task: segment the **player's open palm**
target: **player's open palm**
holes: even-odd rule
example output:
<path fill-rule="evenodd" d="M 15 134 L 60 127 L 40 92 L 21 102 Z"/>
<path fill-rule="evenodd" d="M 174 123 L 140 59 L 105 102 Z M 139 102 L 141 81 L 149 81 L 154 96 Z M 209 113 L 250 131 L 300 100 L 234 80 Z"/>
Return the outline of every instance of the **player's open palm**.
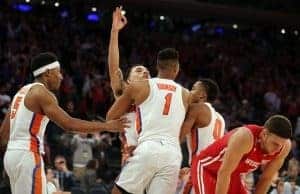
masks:
<path fill-rule="evenodd" d="M 129 127 L 130 121 L 126 118 L 119 118 L 121 119 L 107 121 L 106 124 L 107 125 L 106 129 L 111 132 L 120 132 L 124 131 L 124 128 L 128 128 Z"/>
<path fill-rule="evenodd" d="M 122 7 L 117 7 L 114 12 L 113 14 L 113 18 L 112 29 L 114 30 L 118 30 L 118 31 L 122 29 L 127 23 L 127 19 L 122 13 Z"/>

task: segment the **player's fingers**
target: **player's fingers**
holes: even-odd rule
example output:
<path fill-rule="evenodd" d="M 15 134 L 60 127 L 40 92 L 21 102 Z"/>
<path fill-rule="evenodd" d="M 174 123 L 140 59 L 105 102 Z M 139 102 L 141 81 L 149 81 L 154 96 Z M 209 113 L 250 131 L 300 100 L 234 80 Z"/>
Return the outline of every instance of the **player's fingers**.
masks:
<path fill-rule="evenodd" d="M 127 19 L 124 15 L 120 16 L 122 17 L 122 20 L 124 24 L 127 24 Z"/>

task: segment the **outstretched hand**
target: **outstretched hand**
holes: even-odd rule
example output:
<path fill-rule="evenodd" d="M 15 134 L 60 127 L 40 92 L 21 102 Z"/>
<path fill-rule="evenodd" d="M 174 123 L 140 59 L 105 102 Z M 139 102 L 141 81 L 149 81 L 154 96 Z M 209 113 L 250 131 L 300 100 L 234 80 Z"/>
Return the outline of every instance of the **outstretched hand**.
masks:
<path fill-rule="evenodd" d="M 127 23 L 127 19 L 122 13 L 122 6 L 118 7 L 116 7 L 115 11 L 113 13 L 113 19 L 112 26 L 112 30 L 116 30 L 118 31 L 122 29 Z"/>
<path fill-rule="evenodd" d="M 120 132 L 124 131 L 125 128 L 129 128 L 130 121 L 126 118 L 119 118 L 121 119 L 111 120 L 106 122 L 107 127 L 107 131 L 114 132 Z"/>

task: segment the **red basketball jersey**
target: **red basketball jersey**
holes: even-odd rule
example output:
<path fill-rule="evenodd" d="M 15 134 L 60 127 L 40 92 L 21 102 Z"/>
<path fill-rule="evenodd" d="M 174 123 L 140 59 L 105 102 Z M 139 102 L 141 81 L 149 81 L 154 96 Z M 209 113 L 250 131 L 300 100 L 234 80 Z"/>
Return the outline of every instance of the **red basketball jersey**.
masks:
<path fill-rule="evenodd" d="M 271 154 L 265 154 L 261 149 L 259 139 L 259 135 L 263 128 L 262 126 L 252 125 L 248 125 L 244 126 L 251 132 L 254 138 L 253 148 L 246 154 L 242 158 L 237 167 L 233 173 L 234 174 L 247 173 L 253 171 L 263 164 L 267 163 L 273 159 L 279 154 L 281 150 L 275 153 Z M 216 175 L 221 165 L 228 143 L 230 137 L 234 134 L 236 130 L 232 130 L 220 139 L 216 141 L 201 152 L 193 161 L 194 165 L 200 163 L 203 168 L 211 173 Z"/>

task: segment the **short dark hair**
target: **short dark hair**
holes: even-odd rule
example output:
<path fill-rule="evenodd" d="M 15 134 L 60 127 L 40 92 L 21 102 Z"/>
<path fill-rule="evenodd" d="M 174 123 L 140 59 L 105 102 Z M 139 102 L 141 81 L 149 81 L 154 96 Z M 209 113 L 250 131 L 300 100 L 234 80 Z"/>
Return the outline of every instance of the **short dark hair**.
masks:
<path fill-rule="evenodd" d="M 163 69 L 168 69 L 176 67 L 179 63 L 179 54 L 177 50 L 173 48 L 167 48 L 160 51 L 159 52 L 157 56 L 157 64 L 158 68 Z"/>
<path fill-rule="evenodd" d="M 54 53 L 48 52 L 43 52 L 45 53 L 40 53 L 40 54 L 34 57 L 33 58 L 31 61 L 31 70 L 32 72 L 44 66 L 54 62 L 58 60 L 56 55 Z"/>
<path fill-rule="evenodd" d="M 291 138 L 292 136 L 292 126 L 290 120 L 286 117 L 282 115 L 273 115 L 265 122 L 264 127 L 270 131 L 268 132 L 270 132 L 280 137 L 285 138 Z"/>
<path fill-rule="evenodd" d="M 207 101 L 209 102 L 213 102 L 219 95 L 220 91 L 219 87 L 217 83 L 211 79 L 205 78 L 198 80 L 201 81 L 201 82 L 205 88 L 207 96 Z"/>

